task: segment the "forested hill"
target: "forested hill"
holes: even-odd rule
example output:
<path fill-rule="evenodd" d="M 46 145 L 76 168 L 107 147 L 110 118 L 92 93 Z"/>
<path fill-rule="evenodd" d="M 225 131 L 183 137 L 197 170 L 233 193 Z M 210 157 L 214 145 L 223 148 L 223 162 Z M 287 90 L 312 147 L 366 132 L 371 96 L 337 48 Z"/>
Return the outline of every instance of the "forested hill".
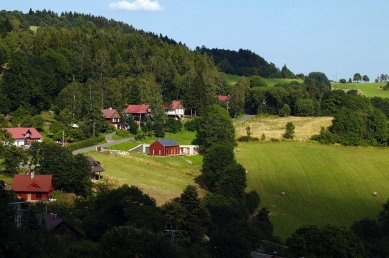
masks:
<path fill-rule="evenodd" d="M 206 53 L 210 56 L 213 56 L 215 64 L 216 64 L 220 67 L 222 71 L 228 74 L 236 74 L 242 76 L 260 76 L 266 78 L 298 78 L 303 79 L 302 74 L 295 75 L 284 65 L 281 70 L 276 67 L 274 63 L 268 63 L 264 58 L 249 50 L 238 49 L 240 51 L 227 50 L 215 48 L 209 49 L 204 46 L 200 47 L 197 47 L 196 50 L 202 53 Z"/>
<path fill-rule="evenodd" d="M 31 11 L 25 14 L 18 11 L 0 11 L 0 65 L 1 69 L 0 90 L 0 113 L 6 114 L 14 111 L 21 107 L 32 114 L 51 108 L 70 114 L 77 120 L 86 117 L 98 109 L 111 107 L 121 109 L 130 103 L 135 104 L 146 103 L 158 108 L 174 99 L 181 99 L 187 108 L 196 110 L 201 113 L 205 107 L 215 102 L 215 95 L 228 94 L 230 89 L 226 76 L 214 63 L 212 58 L 197 51 L 192 51 L 182 44 L 177 44 L 174 40 L 135 29 L 129 25 L 102 17 L 71 12 L 58 14 L 50 11 Z"/>

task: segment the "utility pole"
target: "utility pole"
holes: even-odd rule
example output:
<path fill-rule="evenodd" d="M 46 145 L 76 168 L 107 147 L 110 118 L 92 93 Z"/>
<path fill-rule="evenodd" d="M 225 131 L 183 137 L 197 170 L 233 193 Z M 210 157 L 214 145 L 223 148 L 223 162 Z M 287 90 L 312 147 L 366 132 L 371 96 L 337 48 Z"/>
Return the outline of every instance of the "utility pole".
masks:
<path fill-rule="evenodd" d="M 26 202 L 13 202 L 8 204 L 11 205 L 16 209 L 15 219 L 14 221 L 16 228 L 21 228 L 22 224 L 22 212 L 25 211 L 21 209 L 21 204 L 23 204 Z"/>

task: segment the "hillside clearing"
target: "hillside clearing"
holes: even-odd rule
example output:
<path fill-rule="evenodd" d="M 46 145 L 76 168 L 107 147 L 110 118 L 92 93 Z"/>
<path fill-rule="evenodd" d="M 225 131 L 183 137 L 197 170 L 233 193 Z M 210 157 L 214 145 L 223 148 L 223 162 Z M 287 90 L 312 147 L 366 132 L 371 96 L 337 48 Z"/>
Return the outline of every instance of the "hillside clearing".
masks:
<path fill-rule="evenodd" d="M 293 122 L 295 129 L 295 134 L 294 141 L 307 141 L 311 136 L 315 134 L 319 134 L 321 127 L 329 127 L 332 123 L 333 117 L 286 117 L 266 118 L 262 118 L 257 116 L 249 120 L 239 123 L 235 124 L 237 138 L 241 136 L 247 135 L 246 127 L 250 126 L 252 137 L 256 137 L 260 138 L 262 134 L 265 134 L 266 138 L 265 140 L 268 141 L 272 138 L 281 139 L 283 134 L 285 133 L 285 127 L 287 122 Z"/>
<path fill-rule="evenodd" d="M 145 154 L 133 153 L 127 156 L 122 156 L 106 153 L 102 153 L 93 151 L 86 154 L 99 161 L 105 170 L 101 175 L 106 178 L 116 182 L 117 186 L 124 184 L 135 185 L 139 187 L 147 194 L 156 199 L 157 204 L 160 205 L 176 197 L 180 196 L 185 187 L 189 184 L 196 185 L 195 180 L 200 174 L 200 170 L 202 163 L 202 156 L 170 157 L 151 157 Z M 204 191 L 200 190 L 200 195 L 204 197 Z"/>

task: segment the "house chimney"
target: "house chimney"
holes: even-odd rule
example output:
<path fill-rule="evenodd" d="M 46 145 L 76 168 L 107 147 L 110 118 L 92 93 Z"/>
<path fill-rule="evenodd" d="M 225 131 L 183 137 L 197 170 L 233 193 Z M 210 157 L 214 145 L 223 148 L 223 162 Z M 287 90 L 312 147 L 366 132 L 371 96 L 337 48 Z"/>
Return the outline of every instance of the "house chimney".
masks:
<path fill-rule="evenodd" d="M 54 215 L 54 213 L 50 213 L 50 218 L 53 219 Z"/>
<path fill-rule="evenodd" d="M 19 123 L 18 126 L 19 129 L 21 127 Z"/>
<path fill-rule="evenodd" d="M 273 258 L 277 258 L 278 256 L 277 252 L 273 252 Z"/>
<path fill-rule="evenodd" d="M 108 108 L 111 110 L 112 110 L 112 107 Z"/>
<path fill-rule="evenodd" d="M 53 219 L 56 219 L 57 218 L 57 214 L 53 214 Z"/>
<path fill-rule="evenodd" d="M 31 179 L 34 179 L 34 172 L 31 172 L 30 176 L 31 174 Z"/>

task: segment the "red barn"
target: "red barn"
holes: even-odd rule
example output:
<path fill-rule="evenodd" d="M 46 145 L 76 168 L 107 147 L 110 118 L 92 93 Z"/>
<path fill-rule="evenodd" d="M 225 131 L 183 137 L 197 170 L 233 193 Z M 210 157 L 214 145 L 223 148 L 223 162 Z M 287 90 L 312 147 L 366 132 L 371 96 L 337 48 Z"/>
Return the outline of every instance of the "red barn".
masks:
<path fill-rule="evenodd" d="M 178 143 L 175 141 L 171 139 L 161 140 L 156 140 L 156 141 L 150 145 L 150 149 L 149 154 L 153 156 L 170 156 L 181 155 L 181 148 L 180 148 Z"/>
<path fill-rule="evenodd" d="M 52 175 L 35 175 L 32 172 L 31 175 L 24 175 L 18 174 L 14 175 L 14 180 L 12 186 L 12 188 L 16 195 L 17 196 L 27 201 L 38 201 L 47 199 L 52 197 L 52 193 L 54 189 L 53 184 Z"/>

